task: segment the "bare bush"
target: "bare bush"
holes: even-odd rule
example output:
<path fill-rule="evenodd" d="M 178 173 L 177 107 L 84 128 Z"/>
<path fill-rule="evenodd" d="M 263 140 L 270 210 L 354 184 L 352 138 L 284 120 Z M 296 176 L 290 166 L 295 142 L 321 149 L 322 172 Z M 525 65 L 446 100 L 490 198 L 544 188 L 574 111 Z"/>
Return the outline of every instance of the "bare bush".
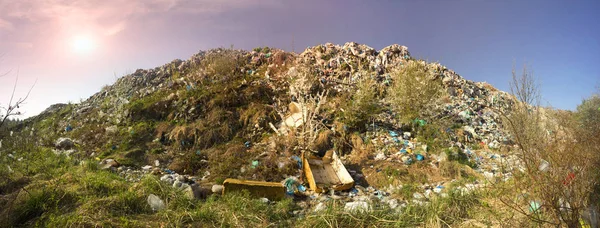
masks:
<path fill-rule="evenodd" d="M 314 144 L 316 143 L 319 133 L 326 128 L 319 117 L 323 106 L 327 100 L 328 90 L 319 91 L 318 86 L 318 79 L 308 66 L 300 66 L 291 69 L 288 73 L 290 80 L 290 94 L 296 101 L 299 105 L 302 124 L 292 131 L 291 132 L 296 138 L 299 151 L 308 151 L 317 152 L 311 150 Z M 280 114 L 285 121 L 285 118 L 280 110 Z M 280 107 L 285 106 L 280 104 Z"/>
<path fill-rule="evenodd" d="M 516 150 L 522 167 L 511 172 L 513 177 L 509 185 L 505 186 L 507 194 L 500 200 L 506 205 L 529 218 L 533 222 L 550 224 L 558 226 L 578 227 L 582 213 L 590 204 L 590 194 L 597 184 L 598 174 L 596 166 L 598 159 L 598 151 L 587 139 L 587 134 L 576 121 L 573 114 L 569 112 L 540 107 L 539 87 L 532 73 L 524 67 L 522 75 L 518 77 L 513 69 L 511 91 L 518 101 L 510 113 L 505 113 L 504 121 L 517 147 Z"/>
<path fill-rule="evenodd" d="M 17 72 L 12 92 L 11 91 L 11 96 L 7 105 L 5 106 L 0 105 L 0 128 L 2 128 L 5 123 L 10 119 L 8 118 L 19 116 L 23 113 L 19 110 L 20 108 L 28 98 L 31 91 L 35 85 L 35 82 L 28 91 L 25 97 L 19 98 L 15 100 L 15 93 L 18 82 L 19 77 Z M 4 74 L 1 76 L 5 76 L 9 73 L 8 72 Z"/>

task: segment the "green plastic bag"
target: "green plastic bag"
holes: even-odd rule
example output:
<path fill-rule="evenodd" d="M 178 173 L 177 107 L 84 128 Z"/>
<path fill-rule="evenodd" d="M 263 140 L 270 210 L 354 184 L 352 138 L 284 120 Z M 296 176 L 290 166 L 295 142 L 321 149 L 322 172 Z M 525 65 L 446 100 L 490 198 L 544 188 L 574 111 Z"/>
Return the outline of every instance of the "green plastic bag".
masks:
<path fill-rule="evenodd" d="M 424 126 L 428 123 L 424 120 L 416 118 L 414 121 L 414 123 L 415 123 L 422 127 L 423 126 Z"/>

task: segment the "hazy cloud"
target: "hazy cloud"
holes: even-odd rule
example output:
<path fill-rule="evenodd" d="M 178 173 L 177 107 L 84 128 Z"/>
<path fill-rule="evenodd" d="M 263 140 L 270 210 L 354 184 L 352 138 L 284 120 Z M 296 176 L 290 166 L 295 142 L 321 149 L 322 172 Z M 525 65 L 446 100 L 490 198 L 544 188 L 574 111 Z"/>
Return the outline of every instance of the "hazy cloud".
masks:
<path fill-rule="evenodd" d="M 262 6 L 276 6 L 280 4 L 277 0 L 152 0 L 0 0 L 0 29 L 9 30 L 16 30 L 13 28 L 28 27 L 24 24 L 32 24 L 45 27 L 54 26 L 64 31 L 92 30 L 96 33 L 110 36 L 125 30 L 132 19 L 154 13 L 159 15 L 163 13 L 176 14 L 197 14 L 210 15 L 236 9 L 251 7 L 258 4 Z"/>

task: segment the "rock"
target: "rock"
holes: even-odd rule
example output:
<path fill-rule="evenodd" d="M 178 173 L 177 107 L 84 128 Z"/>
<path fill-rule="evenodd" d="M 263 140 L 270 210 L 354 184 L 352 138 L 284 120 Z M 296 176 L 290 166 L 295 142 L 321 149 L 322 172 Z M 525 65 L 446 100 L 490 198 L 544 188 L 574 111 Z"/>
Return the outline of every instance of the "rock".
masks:
<path fill-rule="evenodd" d="M 190 185 L 189 186 L 189 190 L 187 190 L 191 192 L 185 192 L 190 195 L 188 196 L 193 196 L 193 198 L 198 199 L 206 199 L 209 195 L 213 194 L 211 190 L 211 189 L 206 188 L 202 187 L 197 184 L 192 184 Z"/>
<path fill-rule="evenodd" d="M 55 147 L 60 150 L 68 150 L 73 148 L 74 147 L 74 143 L 72 139 L 68 138 L 60 138 L 56 140 Z"/>
<path fill-rule="evenodd" d="M 153 194 L 150 194 L 148 197 L 147 201 L 149 205 L 152 209 L 154 211 L 159 211 L 165 209 L 165 205 L 163 201 L 157 196 Z"/>
<path fill-rule="evenodd" d="M 348 202 L 347 204 L 346 202 L 344 209 L 346 212 L 361 211 L 365 212 L 370 211 L 370 208 L 368 202 Z"/>
<path fill-rule="evenodd" d="M 224 186 L 222 185 L 215 185 L 217 184 L 213 185 L 211 189 L 213 193 L 216 193 L 221 194 L 223 192 Z"/>
<path fill-rule="evenodd" d="M 145 165 L 147 166 L 142 167 L 142 170 L 147 171 L 148 171 L 153 167 L 149 165 Z"/>
<path fill-rule="evenodd" d="M 108 134 L 116 134 L 118 131 L 118 127 L 115 125 L 111 126 L 105 128 L 105 132 Z"/>

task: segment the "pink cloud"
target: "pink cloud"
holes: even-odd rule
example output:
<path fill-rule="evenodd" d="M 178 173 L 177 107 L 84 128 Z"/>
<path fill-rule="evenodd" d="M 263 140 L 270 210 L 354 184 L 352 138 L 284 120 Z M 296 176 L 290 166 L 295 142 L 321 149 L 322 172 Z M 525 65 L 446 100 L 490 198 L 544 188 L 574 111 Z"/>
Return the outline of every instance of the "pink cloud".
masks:
<path fill-rule="evenodd" d="M 12 30 L 13 28 L 13 27 L 12 23 L 9 22 L 0 18 L 0 30 L 4 29 L 8 30 Z"/>
<path fill-rule="evenodd" d="M 17 1 L 0 1 L 0 29 L 12 29 L 22 26 L 23 20 L 38 26 L 48 27 L 50 26 L 57 27 L 67 33 L 82 30 L 91 30 L 95 33 L 109 36 L 114 35 L 126 29 L 131 19 L 150 14 L 155 14 L 159 17 L 161 13 L 180 14 L 201 14 L 205 15 L 216 14 L 230 10 L 251 7 L 257 4 L 276 7 L 281 3 L 275 0 L 221 0 L 217 1 L 211 0 L 19 0 Z"/>

